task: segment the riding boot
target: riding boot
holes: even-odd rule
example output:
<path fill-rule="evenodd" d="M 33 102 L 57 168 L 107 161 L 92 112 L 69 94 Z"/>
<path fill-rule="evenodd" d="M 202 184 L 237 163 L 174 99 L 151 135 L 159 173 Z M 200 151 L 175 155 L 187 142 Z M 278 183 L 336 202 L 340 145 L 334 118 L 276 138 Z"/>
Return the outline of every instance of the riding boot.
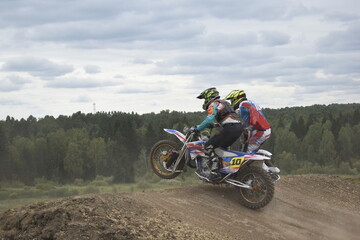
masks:
<path fill-rule="evenodd" d="M 219 158 L 213 150 L 210 154 L 208 162 L 211 171 L 210 173 L 209 180 L 214 181 L 220 179 L 221 179 L 221 175 L 218 170 L 219 168 Z"/>

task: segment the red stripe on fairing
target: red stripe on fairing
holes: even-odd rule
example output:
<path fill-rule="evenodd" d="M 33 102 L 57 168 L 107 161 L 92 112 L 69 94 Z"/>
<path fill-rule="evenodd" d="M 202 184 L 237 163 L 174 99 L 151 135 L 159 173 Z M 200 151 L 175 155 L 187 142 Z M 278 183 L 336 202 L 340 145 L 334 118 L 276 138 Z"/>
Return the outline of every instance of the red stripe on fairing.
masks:
<path fill-rule="evenodd" d="M 191 143 L 187 144 L 187 148 L 188 147 L 191 149 L 204 149 L 204 146 L 200 145 L 192 144 L 194 143 Z"/>
<path fill-rule="evenodd" d="M 198 155 L 204 152 L 200 151 L 197 151 L 195 150 L 190 153 L 192 153 Z"/>
<path fill-rule="evenodd" d="M 180 138 L 185 141 L 186 139 L 184 137 L 177 133 L 174 134 Z"/>

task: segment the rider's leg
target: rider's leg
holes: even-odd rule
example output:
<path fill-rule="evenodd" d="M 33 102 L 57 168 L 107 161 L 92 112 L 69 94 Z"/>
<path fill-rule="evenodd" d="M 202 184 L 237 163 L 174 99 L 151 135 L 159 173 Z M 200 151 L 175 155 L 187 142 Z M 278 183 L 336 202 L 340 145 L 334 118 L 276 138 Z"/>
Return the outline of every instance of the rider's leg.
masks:
<path fill-rule="evenodd" d="M 220 147 L 225 148 L 225 149 L 232 145 L 240 136 L 242 133 L 242 126 L 239 122 L 235 124 L 225 124 L 223 127 L 222 131 L 221 131 L 207 142 L 207 144 L 205 144 L 205 149 L 209 149 L 209 155 L 212 162 L 212 166 L 210 170 L 215 171 L 219 168 L 219 157 L 214 153 L 215 148 Z"/>
<path fill-rule="evenodd" d="M 218 163 L 219 159 L 214 150 L 215 150 L 213 145 L 206 145 L 205 148 L 205 153 L 208 157 L 208 162 L 210 166 L 211 171 L 216 171 L 218 168 Z"/>
<path fill-rule="evenodd" d="M 252 153 L 256 152 L 263 143 L 270 137 L 271 133 L 271 129 L 268 129 L 264 131 L 257 130 L 253 130 L 251 133 L 251 135 L 248 142 L 247 153 Z"/>
<path fill-rule="evenodd" d="M 208 163 L 211 163 L 211 169 L 212 171 L 217 170 L 218 162 L 218 158 L 216 154 L 215 153 L 215 148 L 219 147 L 220 142 L 221 142 L 224 137 L 224 132 L 222 131 L 220 131 L 208 140 L 204 147 L 205 153 L 208 157 L 209 158 Z"/>

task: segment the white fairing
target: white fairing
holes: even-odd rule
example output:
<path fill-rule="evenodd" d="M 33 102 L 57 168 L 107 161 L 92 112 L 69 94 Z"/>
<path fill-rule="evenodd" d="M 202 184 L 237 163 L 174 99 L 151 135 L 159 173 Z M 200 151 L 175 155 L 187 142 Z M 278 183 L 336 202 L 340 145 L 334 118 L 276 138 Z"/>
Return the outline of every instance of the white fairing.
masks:
<path fill-rule="evenodd" d="M 216 154 L 217 155 L 222 158 L 227 157 L 234 157 L 238 156 L 238 155 L 232 152 L 226 151 L 222 149 L 218 148 L 217 148 L 214 150 Z"/>
<path fill-rule="evenodd" d="M 255 155 L 257 154 L 254 155 L 250 157 L 252 158 L 248 158 L 248 160 L 270 160 L 271 158 L 261 155 Z"/>
<path fill-rule="evenodd" d="M 202 157 L 206 157 L 205 153 L 201 151 L 191 151 L 190 154 L 191 159 L 194 159 L 198 156 Z"/>
<path fill-rule="evenodd" d="M 266 156 L 270 158 L 271 158 L 272 154 L 272 153 L 268 151 L 263 149 L 260 149 L 255 153 L 260 154 Z"/>
<path fill-rule="evenodd" d="M 180 141 L 184 143 L 186 142 L 186 138 L 185 135 L 180 132 L 176 130 L 170 129 L 164 129 L 164 131 L 165 131 L 176 136 Z"/>
<path fill-rule="evenodd" d="M 218 148 L 217 149 L 216 147 L 215 152 L 218 156 L 222 158 L 231 157 L 235 157 L 240 156 L 235 153 Z M 250 154 L 248 155 L 246 155 L 248 160 L 268 160 L 271 158 L 267 156 L 254 154 L 255 155 Z"/>

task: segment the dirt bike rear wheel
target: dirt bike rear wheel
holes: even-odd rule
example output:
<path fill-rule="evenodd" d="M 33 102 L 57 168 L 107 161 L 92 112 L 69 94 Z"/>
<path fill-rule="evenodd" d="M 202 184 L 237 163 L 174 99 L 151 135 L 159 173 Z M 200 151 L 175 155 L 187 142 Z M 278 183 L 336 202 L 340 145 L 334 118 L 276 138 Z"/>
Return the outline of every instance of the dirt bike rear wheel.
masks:
<path fill-rule="evenodd" d="M 241 170 L 237 176 L 237 180 L 244 183 L 249 184 L 253 189 L 239 188 L 240 200 L 241 204 L 251 209 L 257 209 L 261 208 L 265 206 L 272 200 L 274 193 L 274 184 L 270 177 L 268 173 L 261 168 L 253 166 L 245 168 Z"/>
<path fill-rule="evenodd" d="M 161 140 L 154 145 L 151 150 L 150 157 L 150 164 L 155 174 L 162 178 L 167 179 L 172 179 L 176 177 L 181 173 L 179 172 L 173 172 L 169 171 L 164 167 L 163 162 L 166 161 L 170 154 L 174 151 L 179 151 L 179 147 L 178 146 L 175 142 L 168 140 Z M 182 170 L 184 166 L 184 159 L 182 159 L 179 164 L 177 168 L 177 170 Z"/>

